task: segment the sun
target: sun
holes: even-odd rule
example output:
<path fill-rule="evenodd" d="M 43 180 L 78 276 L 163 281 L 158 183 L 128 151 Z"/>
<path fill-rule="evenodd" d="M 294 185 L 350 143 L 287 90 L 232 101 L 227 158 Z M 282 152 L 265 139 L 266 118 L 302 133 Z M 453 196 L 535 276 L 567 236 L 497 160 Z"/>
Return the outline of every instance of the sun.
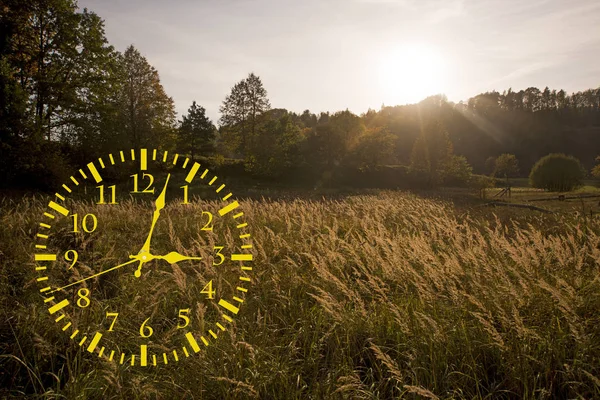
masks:
<path fill-rule="evenodd" d="M 445 79 L 444 75 L 446 68 L 443 57 L 431 46 L 413 43 L 402 45 L 387 51 L 383 56 L 379 68 L 379 83 L 381 87 L 384 103 L 388 105 L 394 105 L 415 103 L 431 95 L 443 93 L 445 89 Z"/>

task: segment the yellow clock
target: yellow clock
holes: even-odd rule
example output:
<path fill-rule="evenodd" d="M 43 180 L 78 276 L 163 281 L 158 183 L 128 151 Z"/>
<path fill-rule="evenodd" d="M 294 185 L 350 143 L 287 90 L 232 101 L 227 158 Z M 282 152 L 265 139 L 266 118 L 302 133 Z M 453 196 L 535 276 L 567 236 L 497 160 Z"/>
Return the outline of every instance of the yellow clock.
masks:
<path fill-rule="evenodd" d="M 35 242 L 34 260 L 41 299 L 51 318 L 71 341 L 84 352 L 121 365 L 150 367 L 183 361 L 213 344 L 230 328 L 245 301 L 252 279 L 253 243 L 242 208 L 224 183 L 208 169 L 186 157 L 154 149 L 133 149 L 109 154 L 85 165 L 58 190 L 42 216 Z M 212 200 L 204 200 L 210 193 Z"/>

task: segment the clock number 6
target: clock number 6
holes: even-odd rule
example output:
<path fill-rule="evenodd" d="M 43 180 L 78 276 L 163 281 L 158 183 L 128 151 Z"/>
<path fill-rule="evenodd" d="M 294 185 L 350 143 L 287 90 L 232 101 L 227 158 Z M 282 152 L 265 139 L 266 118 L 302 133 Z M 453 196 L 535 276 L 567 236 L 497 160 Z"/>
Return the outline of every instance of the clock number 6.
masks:
<path fill-rule="evenodd" d="M 142 324 L 139 331 L 141 337 L 146 338 L 150 337 L 153 333 L 153 329 L 148 325 L 146 325 L 146 324 L 150 318 L 147 318 Z"/>

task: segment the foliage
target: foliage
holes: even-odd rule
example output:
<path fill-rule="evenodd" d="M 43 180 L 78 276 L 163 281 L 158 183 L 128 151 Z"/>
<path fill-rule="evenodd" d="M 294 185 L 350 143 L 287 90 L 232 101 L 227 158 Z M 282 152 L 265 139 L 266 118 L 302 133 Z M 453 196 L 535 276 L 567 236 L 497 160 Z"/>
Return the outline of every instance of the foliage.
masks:
<path fill-rule="evenodd" d="M 188 110 L 188 114 L 182 116 L 182 120 L 179 129 L 178 147 L 183 153 L 190 154 L 193 160 L 195 155 L 200 154 L 206 156 L 212 155 L 215 151 L 216 128 L 205 113 L 205 108 L 197 105 L 194 100 L 192 104 Z"/>
<path fill-rule="evenodd" d="M 270 103 L 267 96 L 267 92 L 262 83 L 261 79 L 253 73 L 250 73 L 247 78 L 240 81 L 233 86 L 230 93 L 225 99 L 219 109 L 221 114 L 220 123 L 221 127 L 225 128 L 226 134 L 222 136 L 228 143 L 228 149 L 234 154 L 246 155 L 250 146 L 256 135 L 261 115 L 270 109 Z"/>
<path fill-rule="evenodd" d="M 436 185 L 442 182 L 445 174 L 444 169 L 451 168 L 454 173 L 462 174 L 461 169 L 462 160 L 453 160 L 453 146 L 447 131 L 438 120 L 432 120 L 421 131 L 414 144 L 411 154 L 411 160 L 410 167 L 414 174 L 422 175 L 428 181 L 430 185 Z"/>
<path fill-rule="evenodd" d="M 536 188 L 545 189 L 551 191 L 570 191 L 582 185 L 585 175 L 585 171 L 579 160 L 572 156 L 568 156 L 564 154 L 553 153 L 541 158 L 534 166 L 529 177 L 531 186 Z"/>
<path fill-rule="evenodd" d="M 596 161 L 598 164 L 594 166 L 594 167 L 591 172 L 592 176 L 593 176 L 600 179 L 600 156 L 598 156 L 597 158 L 596 156 Z"/>
<path fill-rule="evenodd" d="M 424 395 L 446 399 L 517 398 L 599 398 L 600 354 L 597 339 L 600 335 L 597 267 L 600 262 L 600 225 L 571 216 L 518 214 L 509 219 L 498 210 L 479 209 L 464 216 L 454 204 L 396 192 L 339 199 L 243 201 L 240 207 L 252 229 L 256 265 L 263 266 L 245 299 L 235 323 L 219 334 L 219 339 L 193 356 L 155 368 L 122 367 L 97 359 L 67 337 L 44 306 L 34 281 L 38 274 L 31 267 L 31 254 L 23 249 L 50 199 L 0 200 L 0 241 L 3 245 L 0 266 L 0 311 L 4 317 L 0 332 L 0 397 L 80 397 L 109 399 L 130 398 L 325 398 L 390 399 Z M 73 244 L 94 249 L 98 269 L 110 268 L 115 260 L 130 252 L 134 242 L 143 241 L 147 221 L 139 216 L 152 214 L 151 204 L 126 201 L 111 207 L 72 202 L 73 212 L 95 212 L 102 222 L 106 240 L 79 241 L 73 233 Z M 136 315 L 135 305 L 153 309 L 157 303 L 170 302 L 177 293 L 184 293 L 193 308 L 200 299 L 196 278 L 180 280 L 181 270 L 164 266 L 158 275 L 162 290 L 156 291 L 149 279 L 139 279 L 125 291 L 112 290 L 134 279 L 131 273 L 117 276 L 121 281 L 95 281 L 96 296 Z M 195 255 L 211 243 L 210 235 L 198 235 L 197 217 L 206 209 L 216 213 L 220 206 L 218 202 L 196 201 L 189 205 L 171 204 L 156 229 L 176 232 L 176 240 L 166 233 L 156 235 L 153 247 L 167 249 L 177 245 Z M 178 333 L 174 317 L 158 312 L 152 317 L 165 324 L 153 328 Z M 235 242 L 236 229 L 232 229 L 222 244 Z M 199 319 L 208 308 L 189 313 Z M 94 317 L 101 321 L 105 308 Z M 110 341 L 115 331 L 102 338 Z M 181 263 L 179 269 L 195 268 Z"/>
<path fill-rule="evenodd" d="M 464 156 L 453 155 L 445 162 L 442 174 L 442 183 L 446 186 L 464 186 L 468 184 L 471 178 L 472 172 L 473 170 Z"/>
<path fill-rule="evenodd" d="M 495 159 L 494 166 L 493 176 L 507 178 L 514 177 L 518 176 L 519 172 L 518 159 L 512 154 L 508 154 L 504 153 L 499 156 Z"/>

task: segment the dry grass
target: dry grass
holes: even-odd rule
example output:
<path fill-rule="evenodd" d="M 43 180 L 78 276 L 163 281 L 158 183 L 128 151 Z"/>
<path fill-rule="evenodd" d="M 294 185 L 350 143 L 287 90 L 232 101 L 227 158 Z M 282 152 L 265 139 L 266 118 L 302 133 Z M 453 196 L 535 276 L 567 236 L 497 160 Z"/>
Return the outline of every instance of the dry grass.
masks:
<path fill-rule="evenodd" d="M 0 328 L 0 395 L 28 395 L 49 398 L 275 398 L 282 399 L 315 398 L 381 399 L 398 398 L 589 398 L 600 397 L 600 226 L 593 220 L 577 220 L 553 215 L 503 221 L 489 214 L 456 213 L 452 204 L 399 193 L 384 193 L 377 195 L 349 197 L 338 201 L 249 201 L 242 205 L 255 239 L 257 278 L 235 330 L 217 344 L 186 362 L 155 369 L 115 366 L 87 356 L 67 340 L 47 315 L 37 294 L 31 265 L 32 241 L 43 202 L 35 199 L 0 203 L 0 291 L 3 322 Z M 169 208 L 158 239 L 179 249 L 202 251 L 208 243 L 198 232 L 192 215 L 175 206 Z M 147 205 L 128 203 L 111 208 L 111 217 L 126 221 L 128 232 L 113 224 L 107 230 L 137 243 L 144 240 L 133 232 L 149 209 Z M 173 275 L 161 296 L 180 296 L 194 302 L 198 291 L 194 283 L 208 272 L 179 268 L 164 272 Z M 111 263 L 131 250 L 123 239 L 111 242 L 80 239 L 77 246 L 92 246 L 102 262 Z M 107 299 L 123 307 L 138 303 L 136 291 L 105 293 Z M 197 210 L 217 207 L 212 203 L 195 203 Z M 212 310 L 197 308 L 198 318 Z"/>

